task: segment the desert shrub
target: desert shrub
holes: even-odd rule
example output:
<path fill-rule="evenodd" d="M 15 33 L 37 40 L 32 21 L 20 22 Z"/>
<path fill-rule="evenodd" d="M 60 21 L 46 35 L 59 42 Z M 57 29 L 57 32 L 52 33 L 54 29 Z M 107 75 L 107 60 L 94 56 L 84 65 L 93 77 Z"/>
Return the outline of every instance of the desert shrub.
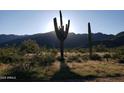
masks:
<path fill-rule="evenodd" d="M 20 52 L 25 53 L 37 53 L 39 50 L 39 45 L 34 41 L 30 39 L 25 41 L 21 44 L 20 48 Z"/>
<path fill-rule="evenodd" d="M 118 47 L 120 48 L 115 48 L 113 49 L 114 53 L 112 55 L 112 59 L 122 59 L 122 58 L 124 54 L 124 47 Z"/>
<path fill-rule="evenodd" d="M 124 59 L 119 59 L 118 62 L 120 63 L 124 63 Z"/>
<path fill-rule="evenodd" d="M 8 70 L 8 74 L 6 75 L 11 76 L 15 76 L 16 78 L 16 80 L 34 80 L 38 77 L 36 77 L 37 72 L 32 69 L 28 67 L 26 62 L 22 63 L 13 65 L 11 69 Z"/>
<path fill-rule="evenodd" d="M 83 53 L 87 52 L 86 51 L 86 49 L 78 49 L 78 52 Z"/>
<path fill-rule="evenodd" d="M 51 49 L 50 52 L 52 55 L 52 56 L 56 56 L 58 52 L 58 50 L 56 49 Z"/>
<path fill-rule="evenodd" d="M 42 55 L 42 62 L 45 63 L 46 67 L 48 65 L 50 65 L 55 61 L 55 57 L 54 54 L 50 53 L 45 53 L 47 54 Z"/>
<path fill-rule="evenodd" d="M 124 55 L 124 47 L 121 47 L 117 48 L 117 49 L 116 53 L 117 51 L 120 55 Z"/>
<path fill-rule="evenodd" d="M 65 47 L 65 52 L 72 52 L 72 49 L 66 48 Z"/>
<path fill-rule="evenodd" d="M 100 44 L 100 45 L 95 46 L 94 48 L 96 52 L 107 52 L 108 51 L 105 45 Z"/>
<path fill-rule="evenodd" d="M 44 66 L 48 66 L 52 64 L 55 60 L 55 58 L 54 54 L 50 53 L 43 53 L 40 55 L 35 55 L 32 59 L 32 61 L 37 63 L 39 65 Z"/>
<path fill-rule="evenodd" d="M 65 48 L 65 52 L 70 52 L 68 53 L 75 52 L 77 52 L 75 53 L 79 52 L 80 49 L 78 48 Z"/>
<path fill-rule="evenodd" d="M 94 54 L 91 56 L 91 60 L 97 60 L 101 61 L 102 59 L 102 57 L 98 54 Z"/>
<path fill-rule="evenodd" d="M 122 58 L 120 59 L 118 59 L 119 64 L 120 63 L 124 63 L 124 59 Z"/>
<path fill-rule="evenodd" d="M 85 54 L 86 55 L 82 55 L 82 59 L 85 61 L 89 60 L 89 55 Z"/>
<path fill-rule="evenodd" d="M 105 58 L 108 62 L 111 57 L 111 55 L 109 54 L 105 54 L 104 53 L 103 58 Z"/>
<path fill-rule="evenodd" d="M 124 63 L 124 56 L 121 56 L 118 60 L 119 63 Z"/>
<path fill-rule="evenodd" d="M 0 61 L 3 63 L 14 63 L 22 60 L 22 57 L 19 55 L 17 50 L 12 48 L 2 48 L 4 49 L 0 49 Z"/>
<path fill-rule="evenodd" d="M 81 62 L 81 55 L 79 54 L 77 55 L 73 55 L 68 57 L 67 62 Z"/>
<path fill-rule="evenodd" d="M 113 53 L 112 55 L 112 59 L 120 59 L 120 55 L 116 53 Z"/>
<path fill-rule="evenodd" d="M 44 46 L 40 48 L 40 51 L 43 52 L 49 52 L 51 50 L 45 46 Z"/>

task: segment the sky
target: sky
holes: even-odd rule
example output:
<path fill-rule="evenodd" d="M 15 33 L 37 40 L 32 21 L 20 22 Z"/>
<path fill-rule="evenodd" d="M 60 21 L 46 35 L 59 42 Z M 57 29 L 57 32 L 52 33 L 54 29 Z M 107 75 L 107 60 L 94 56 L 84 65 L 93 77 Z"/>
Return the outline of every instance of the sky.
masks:
<path fill-rule="evenodd" d="M 58 24 L 60 23 L 59 18 L 59 11 L 57 10 L 0 10 L 0 34 L 9 34 L 26 35 L 30 35 L 40 33 L 44 33 L 52 31 L 54 31 L 53 18 L 57 16 L 57 20 Z M 68 19 L 70 19 L 70 27 L 69 32 L 80 33 L 87 33 L 88 26 L 88 22 L 92 23 L 91 24 L 92 33 L 96 33 L 99 32 L 107 34 L 116 34 L 122 31 L 124 31 L 124 11 L 122 10 L 118 11 L 120 10 L 62 10 L 64 25 L 67 23 Z"/>

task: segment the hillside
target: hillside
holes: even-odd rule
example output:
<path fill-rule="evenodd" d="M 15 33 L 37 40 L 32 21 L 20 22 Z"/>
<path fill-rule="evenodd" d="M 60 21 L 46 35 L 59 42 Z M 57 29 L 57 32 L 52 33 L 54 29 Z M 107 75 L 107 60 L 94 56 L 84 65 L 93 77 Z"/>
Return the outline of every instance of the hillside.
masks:
<path fill-rule="evenodd" d="M 44 46 L 50 47 L 53 48 L 58 48 L 59 46 L 59 42 L 57 38 L 56 37 L 55 33 L 52 31 L 53 32 L 43 33 L 31 35 L 0 35 L 0 47 L 2 47 L 16 45 L 18 46 L 19 45 L 25 40 L 30 39 L 35 40 L 41 47 Z M 94 45 L 101 44 L 102 44 L 108 47 L 115 47 L 124 45 L 124 32 L 121 32 L 116 35 L 109 35 L 101 33 L 94 33 L 92 34 L 93 42 Z M 88 45 L 87 34 L 81 34 L 69 33 L 69 34 L 66 40 L 65 41 L 65 47 L 68 48 L 73 48 L 84 47 L 88 47 Z"/>

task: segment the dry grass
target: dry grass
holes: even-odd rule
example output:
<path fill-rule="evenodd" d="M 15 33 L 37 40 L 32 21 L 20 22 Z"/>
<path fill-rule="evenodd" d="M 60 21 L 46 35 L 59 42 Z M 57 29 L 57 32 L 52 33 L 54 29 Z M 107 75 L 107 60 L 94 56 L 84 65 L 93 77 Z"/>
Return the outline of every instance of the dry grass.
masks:
<path fill-rule="evenodd" d="M 42 81 L 43 80 L 49 80 L 60 68 L 59 69 L 60 65 L 59 67 L 60 63 L 59 62 L 55 62 L 51 65 L 46 67 L 41 67 L 39 66 L 34 68 L 33 70 L 36 71 L 38 80 Z"/>
<path fill-rule="evenodd" d="M 72 52 L 65 52 L 65 62 L 69 68 L 70 71 L 78 75 L 82 76 L 82 78 L 88 77 L 91 78 L 89 77 L 94 77 L 94 80 L 87 80 L 90 81 L 124 81 L 124 64 L 119 64 L 119 63 L 115 61 L 117 60 L 112 60 L 112 59 L 109 61 L 108 62 L 104 60 L 100 61 L 92 61 L 88 59 L 87 60 L 88 54 L 89 53 Z M 35 78 L 42 81 L 43 80 L 50 80 L 51 76 L 52 78 L 56 72 L 59 72 L 60 68 L 60 63 L 58 59 L 57 58 L 60 54 L 56 52 L 54 53 L 56 54 L 51 57 L 55 57 L 54 63 L 53 61 L 52 64 L 48 66 L 43 66 L 45 67 L 38 65 L 37 67 L 33 67 L 32 71 L 33 71 L 37 72 L 35 74 L 37 78 Z M 11 69 L 11 65 L 7 64 L 0 64 L 0 76 L 3 75 L 4 75 Z M 102 56 L 106 53 L 96 53 L 99 54 L 101 56 Z M 64 70 L 64 74 L 66 73 Z M 69 71 L 68 74 L 69 72 L 71 76 L 71 74 Z"/>
<path fill-rule="evenodd" d="M 8 68 L 9 70 L 12 66 L 8 64 L 6 64 L 0 63 L 0 76 L 3 76 L 7 74 L 8 72 Z"/>
<path fill-rule="evenodd" d="M 98 61 L 87 61 L 89 62 L 78 63 L 72 62 L 74 63 L 68 63 L 68 65 L 72 71 L 84 77 L 89 76 L 93 76 L 97 78 L 100 77 L 100 78 L 103 77 L 101 78 L 110 77 L 117 77 L 124 76 L 124 65 L 121 64 L 121 65 L 117 63 L 113 62 L 106 62 L 102 61 L 104 62 Z"/>

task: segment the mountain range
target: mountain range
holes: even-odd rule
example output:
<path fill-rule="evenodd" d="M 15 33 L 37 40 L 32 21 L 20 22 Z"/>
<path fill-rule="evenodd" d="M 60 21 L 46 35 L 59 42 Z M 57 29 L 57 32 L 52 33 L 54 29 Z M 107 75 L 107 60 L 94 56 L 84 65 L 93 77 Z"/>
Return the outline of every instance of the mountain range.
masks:
<path fill-rule="evenodd" d="M 39 45 L 40 47 L 44 46 L 52 48 L 58 48 L 59 46 L 59 40 L 58 40 L 54 31 L 50 31 L 52 32 L 42 33 L 40 33 L 32 35 L 15 35 L 11 34 L 9 35 L 1 34 L 0 37 L 0 47 L 12 46 L 14 45 L 18 46 L 25 40 L 31 39 L 36 41 Z M 124 44 L 124 31 L 121 32 L 115 35 L 111 34 L 107 35 L 109 34 L 104 34 L 99 32 L 97 33 L 92 33 L 92 37 L 93 45 L 95 46 L 101 44 L 106 46 L 107 47 L 116 47 L 123 46 Z M 67 39 L 65 41 L 65 48 L 86 48 L 88 47 L 88 43 L 87 34 L 85 33 L 86 34 L 81 34 L 69 33 Z"/>

